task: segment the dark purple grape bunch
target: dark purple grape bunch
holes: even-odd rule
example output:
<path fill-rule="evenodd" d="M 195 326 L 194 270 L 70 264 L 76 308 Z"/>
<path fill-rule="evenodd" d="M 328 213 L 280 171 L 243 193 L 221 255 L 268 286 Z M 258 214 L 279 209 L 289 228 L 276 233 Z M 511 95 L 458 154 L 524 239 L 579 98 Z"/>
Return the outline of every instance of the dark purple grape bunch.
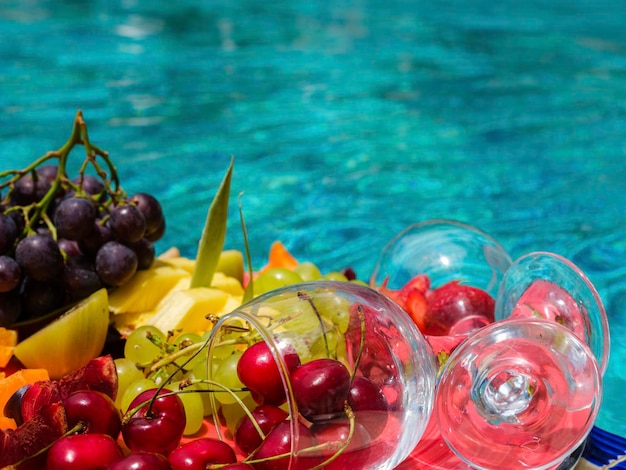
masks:
<path fill-rule="evenodd" d="M 89 143 L 82 118 L 79 112 L 70 139 L 59 151 L 48 153 L 22 170 L 11 170 L 0 172 L 0 326 L 10 326 L 16 322 L 36 318 L 84 298 L 101 288 L 112 288 L 124 285 L 137 271 L 149 268 L 155 259 L 154 243 L 162 237 L 165 231 L 165 220 L 161 205 L 156 198 L 146 193 L 138 193 L 128 197 L 120 187 L 116 171 L 107 153 Z M 65 169 L 70 150 L 77 144 L 87 146 L 90 151 L 77 176 L 70 178 Z"/>

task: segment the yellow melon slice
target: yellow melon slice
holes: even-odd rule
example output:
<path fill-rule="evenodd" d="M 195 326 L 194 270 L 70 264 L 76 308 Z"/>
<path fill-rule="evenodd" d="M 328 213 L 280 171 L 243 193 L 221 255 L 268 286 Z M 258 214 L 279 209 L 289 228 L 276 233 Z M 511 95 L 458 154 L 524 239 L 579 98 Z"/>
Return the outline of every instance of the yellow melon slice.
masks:
<path fill-rule="evenodd" d="M 61 316 L 43 328 L 16 345 L 14 351 L 14 355 L 26 368 L 37 369 L 46 369 L 51 379 L 57 379 L 79 368 L 100 354 L 106 339 L 109 323 L 108 297 L 106 289 L 101 289 L 78 303 Z"/>

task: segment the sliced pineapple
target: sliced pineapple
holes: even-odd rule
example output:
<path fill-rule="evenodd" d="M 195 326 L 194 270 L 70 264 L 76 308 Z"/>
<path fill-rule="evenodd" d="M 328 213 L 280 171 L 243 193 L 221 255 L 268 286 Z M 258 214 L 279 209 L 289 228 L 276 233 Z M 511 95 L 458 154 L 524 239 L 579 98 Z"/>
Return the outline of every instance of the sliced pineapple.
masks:
<path fill-rule="evenodd" d="M 155 266 L 149 269 L 137 272 L 132 279 L 112 292 L 109 296 L 109 307 L 111 312 L 115 314 L 128 313 L 141 313 L 155 310 L 157 306 L 162 299 L 169 291 L 183 279 L 191 277 L 190 273 L 184 269 L 167 264 L 164 260 L 155 260 Z"/>
<path fill-rule="evenodd" d="M 161 261 L 173 267 L 179 268 L 185 270 L 191 275 L 195 267 L 195 260 L 190 259 L 185 257 L 177 256 L 179 257 L 174 257 L 163 259 Z"/>
<path fill-rule="evenodd" d="M 171 293 L 147 323 L 152 325 L 164 332 L 180 330 L 187 332 L 193 332 L 202 333 L 212 328 L 212 322 L 207 319 L 207 315 L 212 314 L 219 316 L 230 311 L 240 305 L 241 297 L 232 295 L 220 289 L 199 287 L 191 289 L 179 290 Z"/>

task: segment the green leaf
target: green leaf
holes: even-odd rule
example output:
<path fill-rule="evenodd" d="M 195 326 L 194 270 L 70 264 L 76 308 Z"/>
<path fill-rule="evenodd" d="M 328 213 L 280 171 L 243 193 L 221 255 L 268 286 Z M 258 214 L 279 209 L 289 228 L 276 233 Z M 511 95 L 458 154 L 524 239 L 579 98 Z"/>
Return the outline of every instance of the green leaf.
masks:
<path fill-rule="evenodd" d="M 229 167 L 214 198 L 208 211 L 207 217 L 198 248 L 195 267 L 192 276 L 189 288 L 204 287 L 209 287 L 218 264 L 219 258 L 223 249 L 226 234 L 228 213 L 228 205 L 230 193 L 230 188 L 234 159 L 231 159 Z"/>

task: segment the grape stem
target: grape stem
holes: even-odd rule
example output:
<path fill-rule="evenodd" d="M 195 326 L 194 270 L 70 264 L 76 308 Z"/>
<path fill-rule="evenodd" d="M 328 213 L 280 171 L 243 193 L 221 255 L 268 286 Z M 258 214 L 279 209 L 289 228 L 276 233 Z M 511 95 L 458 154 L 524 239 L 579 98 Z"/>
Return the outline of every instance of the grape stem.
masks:
<path fill-rule="evenodd" d="M 48 152 L 34 161 L 22 170 L 7 170 L 0 173 L 0 180 L 10 177 L 7 181 L 0 183 L 0 189 L 9 188 L 7 199 L 15 188 L 16 183 L 27 174 L 31 174 L 34 182 L 39 177 L 36 171 L 37 167 L 50 160 L 57 159 L 57 174 L 48 191 L 38 202 L 25 206 L 15 206 L 8 208 L 6 212 L 21 210 L 24 216 L 25 222 L 24 235 L 29 235 L 35 233 L 35 228 L 38 222 L 42 220 L 56 240 L 56 230 L 46 211 L 55 198 L 62 182 L 67 183 L 81 195 L 86 196 L 81 191 L 81 184 L 88 164 L 92 165 L 105 186 L 106 190 L 111 194 L 111 200 L 107 204 L 113 204 L 125 196 L 120 187 L 117 170 L 110 158 L 108 153 L 90 142 L 85 121 L 81 110 L 77 110 L 70 137 L 58 150 Z M 66 167 L 69 154 L 76 145 L 84 145 L 87 156 L 80 169 L 80 183 L 76 185 L 66 181 Z M 106 164 L 106 170 L 97 162 L 97 157 L 102 158 Z M 107 169 L 110 176 L 108 178 Z"/>

